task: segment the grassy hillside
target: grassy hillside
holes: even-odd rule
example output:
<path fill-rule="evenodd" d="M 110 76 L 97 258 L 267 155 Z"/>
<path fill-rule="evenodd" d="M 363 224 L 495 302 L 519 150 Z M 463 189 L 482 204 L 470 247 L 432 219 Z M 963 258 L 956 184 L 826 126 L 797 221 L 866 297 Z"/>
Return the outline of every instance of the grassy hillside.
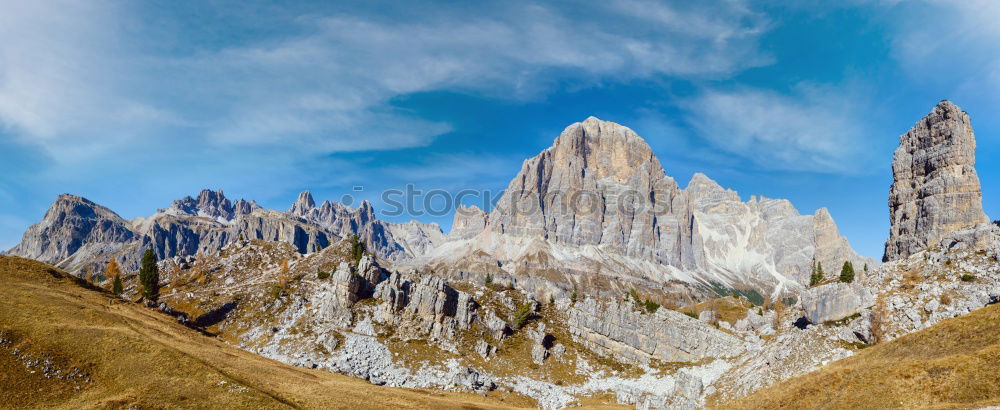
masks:
<path fill-rule="evenodd" d="M 966 408 L 1000 404 L 1000 372 L 997 368 L 1000 363 L 1000 305 L 993 305 L 961 317 L 946 320 L 936 325 L 888 343 L 866 348 L 854 356 L 833 363 L 816 371 L 767 388 L 734 403 L 727 403 L 719 407 L 764 409 L 783 408 Z"/>
<path fill-rule="evenodd" d="M 333 373 L 292 367 L 237 349 L 178 324 L 171 318 L 141 306 L 121 301 L 99 290 L 89 289 L 87 283 L 42 263 L 20 258 L 0 256 L 0 393 L 0 408 L 149 408 L 204 407 L 221 408 L 490 408 L 532 403 L 504 401 L 472 395 L 379 387 L 360 380 Z"/>

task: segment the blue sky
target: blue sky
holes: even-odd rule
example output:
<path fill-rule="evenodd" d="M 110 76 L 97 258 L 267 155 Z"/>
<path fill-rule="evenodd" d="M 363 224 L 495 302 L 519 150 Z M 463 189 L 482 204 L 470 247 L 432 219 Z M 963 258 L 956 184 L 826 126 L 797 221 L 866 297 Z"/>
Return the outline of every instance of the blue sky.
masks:
<path fill-rule="evenodd" d="M 695 172 L 703 172 L 748 200 L 751 195 L 790 199 L 803 214 L 828 206 L 841 230 L 861 253 L 878 258 L 888 231 L 887 201 L 892 153 L 901 134 L 945 97 L 969 112 L 978 138 L 978 166 L 988 215 L 1000 217 L 1000 166 L 992 160 L 1000 151 L 1000 33 L 1000 2 L 982 1 L 789 1 L 648 2 L 643 0 L 455 3 L 336 2 L 296 3 L 216 1 L 82 2 L 1 2 L 0 7 L 0 249 L 12 247 L 59 193 L 83 195 L 129 218 L 146 215 L 202 188 L 223 189 L 229 197 L 255 199 L 268 208 L 287 209 L 300 190 L 310 189 L 318 200 L 337 200 L 349 192 L 380 207 L 379 192 L 412 184 L 421 189 L 501 191 L 526 160 L 548 146 L 564 127 L 592 115 L 629 126 L 650 143 L 666 169 L 683 187 Z M 450 227 L 450 216 L 417 218 Z"/>

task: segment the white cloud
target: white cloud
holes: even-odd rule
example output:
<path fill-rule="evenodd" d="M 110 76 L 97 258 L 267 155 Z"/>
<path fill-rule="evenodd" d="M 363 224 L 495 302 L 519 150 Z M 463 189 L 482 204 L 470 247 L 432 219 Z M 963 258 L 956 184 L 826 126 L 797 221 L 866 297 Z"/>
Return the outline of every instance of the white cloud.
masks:
<path fill-rule="evenodd" d="M 801 84 L 793 95 L 785 95 L 766 90 L 745 88 L 729 91 L 707 90 L 685 104 L 686 119 L 704 140 L 716 149 L 751 162 L 764 169 L 856 174 L 867 172 L 869 156 L 865 142 L 870 136 L 866 127 L 865 100 L 842 89 Z"/>
<path fill-rule="evenodd" d="M 935 0 L 922 0 L 911 2 L 901 2 L 894 5 L 893 55 L 900 63 L 903 70 L 926 88 L 934 87 L 948 94 L 947 98 L 967 97 L 993 99 L 994 104 L 1000 91 L 1000 24 L 996 24 L 1000 16 L 1000 2 L 992 0 L 969 0 L 957 1 Z"/>
<path fill-rule="evenodd" d="M 165 120 L 168 115 L 152 105 L 131 98 L 128 94 L 130 64 L 121 59 L 120 51 L 126 47 L 109 27 L 114 20 L 115 10 L 111 5 L 101 2 L 54 1 L 50 2 L 4 2 L 0 20 L 0 120 L 8 130 L 40 144 L 57 158 L 85 153 L 99 152 L 123 138 L 125 129 L 135 132 Z"/>
<path fill-rule="evenodd" d="M 541 3 L 505 3 L 486 12 L 437 6 L 434 15 L 408 9 L 406 18 L 389 19 L 357 13 L 301 17 L 277 23 L 289 29 L 267 38 L 224 45 L 182 44 L 195 52 L 182 55 L 157 52 L 148 44 L 193 41 L 180 33 L 136 32 L 115 23 L 130 19 L 133 11 L 116 2 L 20 2 L 5 5 L 0 24 L 0 121 L 23 139 L 40 144 L 58 160 L 89 160 L 121 144 L 158 138 L 165 141 L 226 146 L 270 147 L 315 153 L 404 148 L 424 145 L 451 128 L 448 124 L 420 119 L 392 107 L 392 100 L 406 94 L 441 90 L 477 93 L 493 98 L 518 99 L 543 97 L 551 87 L 566 80 L 594 84 L 660 76 L 724 77 L 748 67 L 770 62 L 755 44 L 766 22 L 739 1 L 728 1 L 714 7 L 677 6 L 633 0 L 620 0 L 604 6 L 555 8 Z"/>

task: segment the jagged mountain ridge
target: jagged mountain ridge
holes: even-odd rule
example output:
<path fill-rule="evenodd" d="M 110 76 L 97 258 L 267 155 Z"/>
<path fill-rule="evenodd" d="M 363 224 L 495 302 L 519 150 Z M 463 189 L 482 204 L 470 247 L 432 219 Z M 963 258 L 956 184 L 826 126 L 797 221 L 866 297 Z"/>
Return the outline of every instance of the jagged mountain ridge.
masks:
<path fill-rule="evenodd" d="M 240 238 L 287 242 L 303 253 L 311 252 L 356 234 L 373 253 L 390 260 L 414 257 L 413 252 L 421 252 L 443 236 L 438 226 L 415 223 L 391 224 L 377 219 L 370 204 L 366 200 L 356 209 L 338 203 L 326 201 L 317 209 L 309 192 L 303 192 L 287 213 L 264 209 L 254 202 L 242 199 L 232 202 L 220 191 L 202 190 L 196 198 L 185 197 L 149 216 L 127 221 L 109 209 L 81 197 L 65 194 L 59 196 L 41 221 L 28 229 L 20 243 L 6 254 L 36 259 L 81 274 L 85 271 L 100 272 L 111 257 L 117 258 L 125 270 L 137 270 L 142 251 L 152 249 L 159 259 L 214 253 Z"/>
<path fill-rule="evenodd" d="M 50 243 L 60 242 L 34 227 L 10 254 L 35 258 L 72 270 L 100 269 L 110 256 L 119 254 L 126 269 L 137 267 L 140 252 L 152 247 L 160 259 L 214 252 L 240 238 L 289 242 L 304 254 L 356 233 L 380 257 L 409 266 L 462 275 L 502 274 L 520 287 L 546 295 L 567 295 L 575 287 L 594 294 L 639 289 L 672 297 L 711 296 L 712 289 L 737 288 L 766 294 L 801 288 L 819 261 L 831 272 L 846 260 L 859 266 L 873 262 L 854 253 L 825 208 L 812 215 L 801 215 L 788 201 L 753 197 L 744 203 L 736 192 L 723 188 L 703 174 L 696 174 L 683 189 L 665 171 L 647 143 L 627 127 L 593 118 L 569 126 L 548 149 L 525 162 L 490 215 L 476 208 L 460 208 L 456 213 L 452 231 L 447 237 L 436 224 L 391 224 L 378 219 L 368 201 L 355 209 L 330 200 L 317 205 L 310 192 L 302 192 L 287 212 L 265 210 L 252 201 L 227 199 L 222 192 L 202 191 L 196 198 L 186 197 L 148 217 L 125 221 L 104 207 L 100 224 L 122 227 L 124 237 L 90 237 L 72 229 L 55 236 L 84 237 L 75 249 L 46 253 Z M 40 226 L 59 225 L 48 217 Z"/>
<path fill-rule="evenodd" d="M 487 266 L 497 266 L 493 273 L 524 278 L 521 283 L 543 293 L 569 293 L 573 285 L 582 289 L 596 288 L 616 292 L 636 288 L 668 294 L 691 292 L 691 285 L 703 289 L 717 285 L 766 291 L 801 288 L 808 280 L 816 261 L 832 271 L 846 260 L 860 267 L 874 262 L 855 253 L 825 208 L 812 215 L 801 215 L 788 201 L 754 197 L 743 203 L 736 192 L 723 188 L 703 174 L 696 174 L 685 189 L 680 187 L 665 171 L 647 143 L 627 127 L 592 117 L 567 127 L 549 148 L 525 162 L 490 215 L 477 208 L 459 208 L 446 243 L 413 262 L 463 274 Z"/>

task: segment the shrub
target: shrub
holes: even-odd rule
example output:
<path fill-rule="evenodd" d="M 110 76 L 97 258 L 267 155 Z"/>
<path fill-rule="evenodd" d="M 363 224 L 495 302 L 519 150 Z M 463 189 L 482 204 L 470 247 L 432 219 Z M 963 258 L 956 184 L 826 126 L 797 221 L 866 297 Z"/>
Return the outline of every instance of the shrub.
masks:
<path fill-rule="evenodd" d="M 151 249 L 147 249 L 143 255 L 141 267 L 139 275 L 139 280 L 142 290 L 142 297 L 150 301 L 154 302 L 158 299 L 159 293 L 159 274 L 155 255 Z"/>
<path fill-rule="evenodd" d="M 489 273 L 487 273 L 485 280 L 485 285 L 488 287 L 493 284 L 493 279 L 491 274 Z"/>
<path fill-rule="evenodd" d="M 976 276 L 971 274 L 966 273 L 961 276 L 961 280 L 964 282 L 973 282 L 976 280 Z"/>
<path fill-rule="evenodd" d="M 570 296 L 571 302 L 571 303 L 575 304 L 578 299 L 578 294 L 575 286 L 574 284 L 574 288 Z"/>
<path fill-rule="evenodd" d="M 644 309 L 649 313 L 654 313 L 660 308 L 660 304 L 657 303 L 649 300 L 646 300 L 643 304 Z"/>
<path fill-rule="evenodd" d="M 945 265 L 951 266 L 950 265 L 952 264 L 952 260 L 949 259 L 945 261 Z"/>
<path fill-rule="evenodd" d="M 853 282 L 855 276 L 855 272 L 853 266 L 850 261 L 845 261 L 840 274 L 840 281 L 845 283 L 849 283 Z"/>
<path fill-rule="evenodd" d="M 273 285 L 270 291 L 270 296 L 275 299 L 280 298 L 284 292 L 284 288 L 282 286 L 278 285 Z"/>
<path fill-rule="evenodd" d="M 699 319 L 699 315 L 696 313 L 689 311 L 685 311 L 684 314 L 690 317 L 695 319 Z"/>
<path fill-rule="evenodd" d="M 868 344 L 874 345 L 885 341 L 889 317 L 886 306 L 885 297 L 879 296 L 876 301 L 876 303 L 872 310 L 872 316 L 870 326 L 871 339 Z M 941 297 L 944 298 L 945 294 Z"/>
<path fill-rule="evenodd" d="M 523 326 L 527 324 L 534 314 L 533 308 L 533 304 L 531 302 L 527 302 L 522 304 L 516 312 L 512 321 L 511 326 L 515 331 L 520 330 Z"/>
<path fill-rule="evenodd" d="M 353 259 L 355 265 L 360 262 L 361 258 L 363 257 L 366 250 L 365 245 L 356 234 L 351 236 L 350 240 L 351 246 L 351 255 Z"/>
<path fill-rule="evenodd" d="M 318 270 L 317 271 L 317 278 L 322 280 L 327 279 L 331 277 L 331 273 Z"/>

